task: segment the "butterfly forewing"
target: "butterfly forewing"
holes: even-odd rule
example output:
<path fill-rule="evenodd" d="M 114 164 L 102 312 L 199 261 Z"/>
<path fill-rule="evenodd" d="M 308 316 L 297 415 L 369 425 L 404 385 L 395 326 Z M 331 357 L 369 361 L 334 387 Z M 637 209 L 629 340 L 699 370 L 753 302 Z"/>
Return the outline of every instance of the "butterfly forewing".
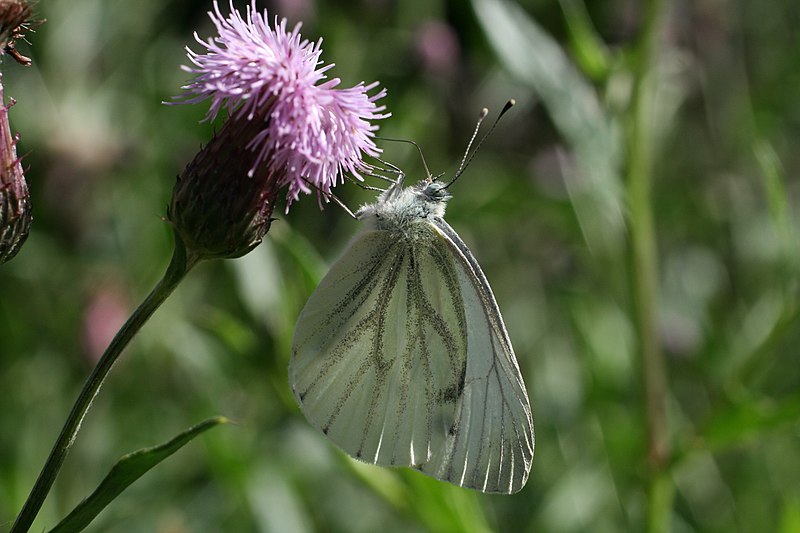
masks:
<path fill-rule="evenodd" d="M 322 281 L 307 303 L 296 328 L 290 374 L 295 395 L 305 415 L 345 451 L 361 460 L 386 465 L 422 465 L 443 445 L 455 422 L 456 403 L 462 386 L 465 368 L 466 327 L 456 270 L 433 244 L 435 236 L 431 227 L 429 238 L 408 242 L 385 231 L 368 231 L 359 236 Z"/>

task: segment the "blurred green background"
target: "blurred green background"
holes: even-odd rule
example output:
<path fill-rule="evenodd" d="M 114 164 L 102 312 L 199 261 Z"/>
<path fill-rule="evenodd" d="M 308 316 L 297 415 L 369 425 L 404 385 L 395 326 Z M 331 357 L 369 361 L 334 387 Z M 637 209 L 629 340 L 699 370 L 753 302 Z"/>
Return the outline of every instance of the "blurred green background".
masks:
<path fill-rule="evenodd" d="M 276 221 L 264 243 L 243 259 L 200 264 L 125 352 L 94 404 L 33 531 L 53 525 L 96 486 L 119 455 L 163 441 L 204 418 L 220 413 L 237 421 L 200 437 L 132 486 L 86 530 L 99 532 L 444 531 L 800 531 L 800 394 L 797 211 L 800 161 L 800 4 L 770 0 L 633 1 L 373 0 L 343 1 L 277 0 L 257 6 L 303 24 L 303 37 L 324 39 L 324 58 L 346 85 L 377 80 L 390 91 L 384 102 L 394 115 L 381 123 L 381 135 L 419 141 L 434 173 L 454 171 L 481 107 L 498 111 L 510 96 L 518 99 L 454 189 L 447 218 L 480 260 L 503 311 L 533 403 L 537 445 L 530 482 L 517 496 L 488 496 L 440 483 L 414 472 L 366 466 L 348 459 L 302 418 L 286 382 L 293 324 L 308 295 L 359 225 L 333 205 L 321 212 L 312 196 L 304 198 Z M 5 58 L 2 67 L 6 98 L 15 97 L 11 129 L 20 133 L 35 217 L 32 233 L 19 255 L 0 270 L 0 532 L 10 528 L 84 379 L 115 329 L 164 273 L 173 239 L 163 219 L 175 177 L 210 136 L 214 125 L 199 123 L 207 106 L 164 107 L 186 79 L 183 46 L 214 34 L 206 15 L 211 0 L 40 0 L 35 11 L 48 21 L 17 48 L 35 61 L 27 70 Z M 418 156 L 404 145 L 384 143 L 385 157 L 415 177 L 423 175 Z M 665 456 L 652 458 L 647 427 L 665 430 Z M 336 193 L 353 208 L 373 195 L 346 185 Z M 664 417 L 644 402 L 647 389 L 663 400 Z"/>

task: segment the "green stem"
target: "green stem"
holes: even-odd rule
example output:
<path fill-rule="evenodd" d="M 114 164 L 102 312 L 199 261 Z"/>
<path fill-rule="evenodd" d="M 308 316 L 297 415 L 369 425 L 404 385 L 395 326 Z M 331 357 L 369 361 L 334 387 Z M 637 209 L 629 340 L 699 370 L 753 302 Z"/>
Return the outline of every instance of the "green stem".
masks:
<path fill-rule="evenodd" d="M 666 402 L 667 386 L 666 367 L 659 339 L 657 316 L 659 290 L 658 275 L 658 257 L 652 201 L 653 140 L 649 120 L 653 107 L 654 85 L 651 78 L 656 49 L 661 34 L 665 0 L 650 0 L 647 5 L 646 18 L 634 68 L 634 81 L 631 110 L 627 130 L 628 151 L 627 180 L 634 306 L 640 346 L 644 391 L 644 413 L 647 427 L 648 477 L 648 497 L 647 530 L 651 532 L 668 531 L 674 490 L 666 470 L 671 452 L 666 417 Z"/>
<path fill-rule="evenodd" d="M 84 418 L 105 379 L 122 351 L 154 312 L 173 291 L 188 272 L 198 262 L 195 256 L 188 256 L 183 243 L 176 237 L 176 244 L 172 259 L 163 277 L 118 332 L 98 362 L 85 383 L 49 455 L 35 484 L 9 533 L 27 533 L 40 510 L 69 451 L 79 431 Z"/>
<path fill-rule="evenodd" d="M 675 487 L 670 475 L 667 471 L 663 469 L 651 475 L 648 490 L 648 503 L 647 526 L 646 532 L 665 532 L 670 531 L 670 521 L 674 499 Z"/>

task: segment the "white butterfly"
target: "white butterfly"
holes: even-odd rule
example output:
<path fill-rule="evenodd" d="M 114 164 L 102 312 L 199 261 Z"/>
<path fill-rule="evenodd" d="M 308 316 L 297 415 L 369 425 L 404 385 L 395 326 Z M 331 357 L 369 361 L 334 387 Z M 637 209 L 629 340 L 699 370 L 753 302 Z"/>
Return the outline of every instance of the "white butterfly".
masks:
<path fill-rule="evenodd" d="M 300 314 L 294 336 L 289 378 L 296 399 L 307 419 L 349 455 L 365 462 L 388 466 L 410 466 L 435 478 L 484 492 L 515 493 L 526 484 L 533 457 L 534 443 L 531 408 L 517 362 L 492 290 L 472 253 L 443 217 L 450 196 L 446 185 L 431 177 L 404 189 L 402 175 L 372 204 L 362 207 L 355 216 L 367 224 L 317 287 Z"/>

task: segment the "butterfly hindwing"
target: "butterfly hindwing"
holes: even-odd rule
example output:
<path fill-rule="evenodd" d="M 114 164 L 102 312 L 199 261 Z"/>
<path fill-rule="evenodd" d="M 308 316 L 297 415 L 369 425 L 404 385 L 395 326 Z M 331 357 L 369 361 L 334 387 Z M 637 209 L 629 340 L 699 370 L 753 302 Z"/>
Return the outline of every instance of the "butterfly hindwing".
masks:
<path fill-rule="evenodd" d="M 433 223 L 442 238 L 442 248 L 448 250 L 454 259 L 464 305 L 468 336 L 466 360 L 467 364 L 463 393 L 458 406 L 455 430 L 449 434 L 446 445 L 421 470 L 430 475 L 453 483 L 487 492 L 513 493 L 521 489 L 526 482 L 532 461 L 534 441 L 531 411 L 523 381 L 498 307 L 490 287 L 478 263 L 453 229 L 442 219 L 435 219 Z"/>

